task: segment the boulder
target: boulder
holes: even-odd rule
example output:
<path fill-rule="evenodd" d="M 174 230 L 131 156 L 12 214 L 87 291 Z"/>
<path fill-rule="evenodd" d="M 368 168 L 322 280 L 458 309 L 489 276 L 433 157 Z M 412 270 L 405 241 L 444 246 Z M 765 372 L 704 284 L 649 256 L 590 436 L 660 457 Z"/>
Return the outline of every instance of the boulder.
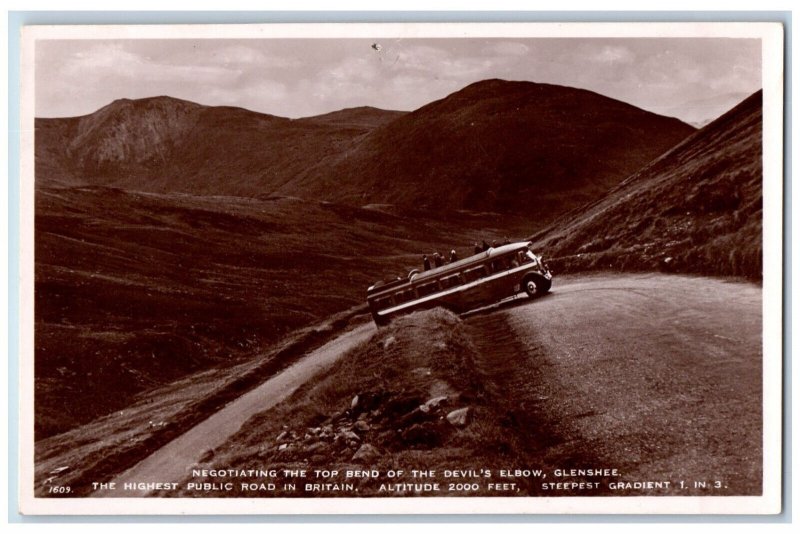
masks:
<path fill-rule="evenodd" d="M 315 442 L 306 448 L 306 453 L 311 454 L 313 454 L 318 452 L 322 450 L 325 446 L 326 445 L 322 442 Z"/>
<path fill-rule="evenodd" d="M 367 463 L 369 463 L 378 458 L 380 455 L 379 451 L 373 445 L 364 443 L 366 444 L 362 444 L 352 457 L 352 460 Z"/>
<path fill-rule="evenodd" d="M 349 442 L 354 441 L 360 441 L 360 436 L 351 430 L 349 430 L 343 433 L 343 435 L 344 439 Z"/>
<path fill-rule="evenodd" d="M 446 417 L 449 423 L 454 426 L 459 427 L 463 427 L 467 425 L 469 421 L 470 411 L 471 411 L 469 407 L 457 409 L 448 413 Z"/>
<path fill-rule="evenodd" d="M 370 425 L 365 421 L 367 420 L 360 419 L 354 424 L 354 429 L 360 432 L 365 432 L 369 431 L 370 427 Z"/>
<path fill-rule="evenodd" d="M 448 398 L 446 395 L 431 398 L 418 408 L 423 412 L 427 413 L 438 408 L 441 404 L 446 402 Z"/>

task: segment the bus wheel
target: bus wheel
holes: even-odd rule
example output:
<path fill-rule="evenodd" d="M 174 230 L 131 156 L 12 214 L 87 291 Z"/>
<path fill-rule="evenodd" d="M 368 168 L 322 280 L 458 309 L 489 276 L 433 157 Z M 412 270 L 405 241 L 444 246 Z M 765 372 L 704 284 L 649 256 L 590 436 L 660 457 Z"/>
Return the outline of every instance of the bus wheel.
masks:
<path fill-rule="evenodd" d="M 529 297 L 534 297 L 538 295 L 540 291 L 537 282 L 536 278 L 529 278 L 524 281 L 523 286 L 525 291 Z"/>

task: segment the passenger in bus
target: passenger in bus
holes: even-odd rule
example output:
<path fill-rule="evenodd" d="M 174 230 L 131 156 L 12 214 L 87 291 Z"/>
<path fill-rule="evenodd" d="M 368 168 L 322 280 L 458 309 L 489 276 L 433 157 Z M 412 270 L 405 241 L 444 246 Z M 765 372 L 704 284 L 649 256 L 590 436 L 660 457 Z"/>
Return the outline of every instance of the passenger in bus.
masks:
<path fill-rule="evenodd" d="M 441 267 L 443 264 L 443 258 L 438 252 L 434 252 L 434 261 L 435 267 Z"/>
<path fill-rule="evenodd" d="M 458 261 L 457 253 L 456 253 L 455 249 L 452 249 L 450 253 L 450 257 L 449 262 L 452 263 Z"/>
<path fill-rule="evenodd" d="M 431 270 L 431 266 L 430 261 L 427 255 L 423 255 L 423 270 L 426 271 Z"/>
<path fill-rule="evenodd" d="M 480 245 L 476 242 L 474 244 L 474 254 L 478 254 L 483 251 L 483 250 Z"/>
<path fill-rule="evenodd" d="M 486 240 L 483 240 L 482 243 L 482 251 L 487 251 L 490 247 Z"/>

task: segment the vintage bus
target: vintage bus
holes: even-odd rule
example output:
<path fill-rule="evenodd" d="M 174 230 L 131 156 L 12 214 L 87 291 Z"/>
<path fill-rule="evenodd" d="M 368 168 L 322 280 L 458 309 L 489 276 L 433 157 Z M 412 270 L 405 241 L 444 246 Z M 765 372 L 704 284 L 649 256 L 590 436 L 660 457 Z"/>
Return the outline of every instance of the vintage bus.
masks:
<path fill-rule="evenodd" d="M 551 289 L 552 276 L 542 258 L 531 251 L 531 242 L 520 242 L 492 248 L 467 258 L 422 272 L 413 269 L 407 277 L 387 282 L 378 282 L 367 290 L 367 300 L 371 313 L 377 325 L 386 325 L 393 317 L 415 311 L 440 306 L 458 313 L 489 304 L 524 291 L 533 298 L 547 292 Z"/>

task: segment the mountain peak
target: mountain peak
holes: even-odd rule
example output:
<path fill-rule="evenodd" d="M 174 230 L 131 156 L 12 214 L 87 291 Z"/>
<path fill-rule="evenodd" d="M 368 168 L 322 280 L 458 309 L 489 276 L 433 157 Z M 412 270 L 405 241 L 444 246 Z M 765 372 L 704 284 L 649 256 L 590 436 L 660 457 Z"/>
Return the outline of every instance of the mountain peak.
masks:
<path fill-rule="evenodd" d="M 168 108 L 172 107 L 177 108 L 185 108 L 200 109 L 206 107 L 200 104 L 186 100 L 164 95 L 145 97 L 136 99 L 124 98 L 116 99 L 106 106 L 97 111 L 99 112 L 105 109 L 114 110 L 129 108 L 138 109 L 155 108 Z"/>
<path fill-rule="evenodd" d="M 359 107 L 346 108 L 320 115 L 302 118 L 297 120 L 311 122 L 317 124 L 344 125 L 371 128 L 374 128 L 390 122 L 394 119 L 406 114 L 408 112 L 382 109 L 370 106 L 357 106 Z"/>

